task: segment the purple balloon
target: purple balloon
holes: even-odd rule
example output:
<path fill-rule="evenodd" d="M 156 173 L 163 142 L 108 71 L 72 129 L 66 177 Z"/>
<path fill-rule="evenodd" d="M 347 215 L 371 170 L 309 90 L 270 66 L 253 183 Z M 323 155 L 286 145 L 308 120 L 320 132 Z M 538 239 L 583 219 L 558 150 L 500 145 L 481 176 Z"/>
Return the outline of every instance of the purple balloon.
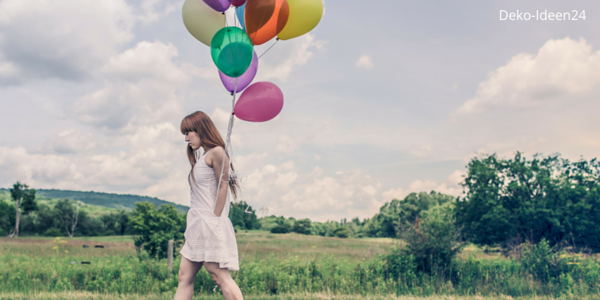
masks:
<path fill-rule="evenodd" d="M 258 66 L 258 57 L 255 51 L 254 54 L 253 59 L 250 66 L 245 73 L 238 77 L 237 78 L 237 90 L 235 86 L 236 82 L 234 77 L 229 77 L 219 70 L 219 75 L 224 86 L 230 93 L 234 93 L 234 88 L 238 93 L 242 91 L 251 83 L 255 76 L 257 72 Z"/>
<path fill-rule="evenodd" d="M 282 91 L 274 84 L 270 82 L 257 82 L 248 87 L 241 96 L 234 107 L 234 113 L 239 119 L 251 122 L 264 122 L 272 119 L 278 115 L 282 109 L 284 97 Z"/>
<path fill-rule="evenodd" d="M 213 9 L 219 12 L 223 12 L 225 11 L 231 6 L 232 0 L 203 0 L 205 3 Z"/>

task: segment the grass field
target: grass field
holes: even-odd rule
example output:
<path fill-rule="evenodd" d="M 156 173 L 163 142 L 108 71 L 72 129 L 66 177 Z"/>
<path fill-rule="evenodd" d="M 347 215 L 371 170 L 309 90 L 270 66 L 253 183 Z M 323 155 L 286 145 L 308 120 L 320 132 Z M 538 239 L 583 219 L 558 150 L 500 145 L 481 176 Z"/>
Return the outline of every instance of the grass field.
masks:
<path fill-rule="evenodd" d="M 477 247 L 469 246 L 461 253 L 455 283 L 428 276 L 418 276 L 412 273 L 403 274 L 396 280 L 389 277 L 383 256 L 400 244 L 394 239 L 349 239 L 291 234 L 277 235 L 262 231 L 242 231 L 237 234 L 241 270 L 232 274 L 245 295 L 245 299 L 508 299 L 600 299 L 597 287 L 600 282 L 598 277 L 589 277 L 591 282 L 598 281 L 598 285 L 580 285 L 576 282 L 566 282 L 560 293 L 553 292 L 558 287 L 534 280 L 515 261 L 501 257 L 496 253 L 486 253 Z M 171 299 L 177 286 L 177 273 L 180 257 L 175 258 L 173 275 L 169 276 L 165 260 L 141 260 L 137 257 L 131 237 L 123 236 L 103 237 L 50 238 L 40 237 L 0 238 L 0 299 Z M 195 285 L 196 299 L 220 299 L 220 292 L 206 271 L 202 270 L 197 277 Z M 590 276 L 597 276 L 598 264 L 590 264 L 584 270 Z M 90 265 L 81 265 L 81 261 L 88 261 Z M 103 245 L 102 249 L 93 247 Z"/>
<path fill-rule="evenodd" d="M 288 295 L 262 296 L 245 296 L 244 300 L 389 300 L 490 300 L 577 300 L 582 299 L 595 300 L 600 299 L 598 296 L 583 297 L 565 295 L 557 297 L 550 296 L 546 297 L 542 296 L 524 297 L 498 296 L 489 297 L 483 296 L 465 296 L 437 295 L 425 297 L 401 296 L 388 295 L 382 296 L 362 296 L 340 295 L 314 294 L 292 294 Z M 58 293 L 18 294 L 14 293 L 0 294 L 0 300 L 79 300 L 83 299 L 90 300 L 169 300 L 173 299 L 173 294 L 151 295 L 130 295 L 103 294 L 84 292 L 60 292 Z M 195 300 L 214 300 L 223 299 L 221 295 L 205 296 L 200 295 L 193 298 Z"/>

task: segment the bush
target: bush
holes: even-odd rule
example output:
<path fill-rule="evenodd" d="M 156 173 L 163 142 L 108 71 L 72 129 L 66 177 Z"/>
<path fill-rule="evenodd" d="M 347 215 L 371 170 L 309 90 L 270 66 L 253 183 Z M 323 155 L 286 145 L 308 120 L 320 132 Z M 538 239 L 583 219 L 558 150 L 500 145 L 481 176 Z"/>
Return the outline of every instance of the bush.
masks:
<path fill-rule="evenodd" d="M 464 245 L 460 240 L 459 234 L 454 222 L 454 218 L 452 212 L 452 202 L 441 206 L 434 207 L 423 213 L 423 219 L 417 219 L 414 226 L 405 231 L 404 238 L 407 245 L 403 250 L 406 255 L 413 255 L 419 271 L 431 274 L 440 271 L 445 272 L 451 264 L 453 259 L 460 251 Z"/>
<path fill-rule="evenodd" d="M 52 237 L 57 237 L 64 236 L 66 235 L 62 233 L 60 229 L 56 228 L 48 228 L 43 234 L 43 236 Z"/>
<path fill-rule="evenodd" d="M 333 231 L 333 235 L 340 238 L 348 238 L 349 234 L 349 232 L 347 228 L 343 227 L 338 227 Z"/>
<path fill-rule="evenodd" d="M 238 225 L 234 225 L 234 232 L 236 233 L 241 231 L 245 229 L 243 227 Z"/>
<path fill-rule="evenodd" d="M 390 254 L 388 254 L 384 257 L 385 265 L 387 269 L 386 275 L 386 279 L 392 278 L 394 281 L 398 281 L 399 277 L 403 279 L 403 282 L 410 283 L 412 279 L 416 279 L 417 264 L 414 256 L 399 248 L 398 248 Z"/>
<path fill-rule="evenodd" d="M 288 224 L 284 224 L 282 225 L 278 225 L 272 228 L 270 232 L 273 233 L 278 234 L 282 234 L 289 233 L 290 231 L 290 227 Z"/>
<path fill-rule="evenodd" d="M 311 223 L 310 219 L 303 219 L 296 221 L 294 224 L 292 231 L 301 234 L 310 235 L 311 233 Z"/>
<path fill-rule="evenodd" d="M 179 214 L 174 205 L 162 205 L 158 209 L 154 204 L 147 202 L 136 202 L 136 207 L 129 219 L 130 224 L 135 231 L 134 242 L 138 255 L 142 253 L 140 250 L 144 249 L 151 258 L 166 258 L 168 245 L 168 240 L 174 240 L 174 248 L 177 249 L 183 242 L 186 225 L 186 216 Z"/>
<path fill-rule="evenodd" d="M 524 248 L 521 260 L 523 267 L 537 279 L 543 282 L 548 282 L 554 278 L 559 278 L 564 273 L 568 272 L 568 265 L 554 252 L 555 248 L 551 247 L 548 241 L 542 238 L 541 242 L 536 245 L 527 244 Z"/>

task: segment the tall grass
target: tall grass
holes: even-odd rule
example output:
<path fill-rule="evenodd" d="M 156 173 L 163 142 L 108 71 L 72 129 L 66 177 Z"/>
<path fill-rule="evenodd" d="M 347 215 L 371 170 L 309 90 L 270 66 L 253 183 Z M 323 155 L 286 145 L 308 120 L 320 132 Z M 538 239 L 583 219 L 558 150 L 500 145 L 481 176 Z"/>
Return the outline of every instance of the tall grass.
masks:
<path fill-rule="evenodd" d="M 455 260 L 450 269 L 431 274 L 418 273 L 407 258 L 390 259 L 390 250 L 397 246 L 392 240 L 344 239 L 294 235 L 274 236 L 268 233 L 250 232 L 238 234 L 242 270 L 231 273 L 244 294 L 255 297 L 290 295 L 329 295 L 352 295 L 356 297 L 401 297 L 409 296 L 434 297 L 438 295 L 451 295 L 463 297 L 565 297 L 596 299 L 600 293 L 600 264 L 593 258 L 575 261 L 567 271 L 547 281 L 538 280 L 517 260 L 498 258 L 483 258 L 472 255 Z M 0 286 L 3 294 L 25 295 L 86 292 L 115 295 L 136 295 L 150 299 L 163 299 L 161 295 L 172 295 L 176 289 L 179 259 L 175 260 L 172 274 L 168 273 L 165 260 L 139 259 L 136 255 L 131 241 L 107 238 L 100 242 L 74 238 L 62 243 L 47 239 L 0 239 Z M 197 295 L 217 296 L 221 293 L 205 270 L 197 274 L 194 289 Z M 97 249 L 92 246 L 101 242 L 106 248 Z M 82 265 L 80 261 L 89 261 L 90 265 Z M 82 248 L 83 243 L 93 247 Z"/>

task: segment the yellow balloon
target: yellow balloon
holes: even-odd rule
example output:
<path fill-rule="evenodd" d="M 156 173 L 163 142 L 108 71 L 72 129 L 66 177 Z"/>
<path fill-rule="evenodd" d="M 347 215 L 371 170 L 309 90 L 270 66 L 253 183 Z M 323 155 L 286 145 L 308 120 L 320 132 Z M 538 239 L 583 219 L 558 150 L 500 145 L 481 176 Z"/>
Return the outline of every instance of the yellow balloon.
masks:
<path fill-rule="evenodd" d="M 216 32 L 225 27 L 225 16 L 211 8 L 202 0 L 186 0 L 183 6 L 182 13 L 183 22 L 188 31 L 198 40 L 208 46 L 210 46 L 212 39 Z"/>
<path fill-rule="evenodd" d="M 287 0 L 289 7 L 289 17 L 287 22 L 282 31 L 278 34 L 278 38 L 282 40 L 288 40 L 302 35 L 307 33 L 317 26 L 321 19 L 323 14 L 323 0 Z"/>

